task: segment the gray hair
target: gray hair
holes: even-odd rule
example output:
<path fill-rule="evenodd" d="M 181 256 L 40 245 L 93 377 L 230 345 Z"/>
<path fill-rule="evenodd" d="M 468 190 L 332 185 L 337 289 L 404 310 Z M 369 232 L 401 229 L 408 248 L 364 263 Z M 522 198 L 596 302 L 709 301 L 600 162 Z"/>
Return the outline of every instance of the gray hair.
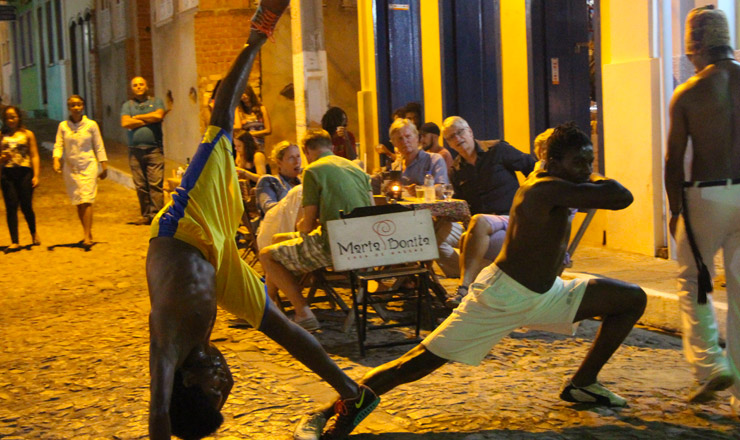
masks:
<path fill-rule="evenodd" d="M 469 128 L 469 125 L 466 120 L 459 116 L 450 116 L 443 121 L 442 128 L 443 131 L 453 126 L 461 128 Z"/>
<path fill-rule="evenodd" d="M 395 133 L 408 126 L 411 127 L 415 134 L 418 136 L 418 130 L 414 123 L 410 119 L 402 118 L 394 120 L 389 129 L 389 137 L 392 138 Z"/>

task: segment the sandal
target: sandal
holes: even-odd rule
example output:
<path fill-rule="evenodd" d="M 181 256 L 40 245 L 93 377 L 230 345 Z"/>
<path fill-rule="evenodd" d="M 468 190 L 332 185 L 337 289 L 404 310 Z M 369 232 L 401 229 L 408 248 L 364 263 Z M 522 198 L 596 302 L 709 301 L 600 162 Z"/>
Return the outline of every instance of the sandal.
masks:
<path fill-rule="evenodd" d="M 468 287 L 460 285 L 453 296 L 447 298 L 445 304 L 448 308 L 453 309 L 460 305 L 463 299 L 468 293 Z"/>

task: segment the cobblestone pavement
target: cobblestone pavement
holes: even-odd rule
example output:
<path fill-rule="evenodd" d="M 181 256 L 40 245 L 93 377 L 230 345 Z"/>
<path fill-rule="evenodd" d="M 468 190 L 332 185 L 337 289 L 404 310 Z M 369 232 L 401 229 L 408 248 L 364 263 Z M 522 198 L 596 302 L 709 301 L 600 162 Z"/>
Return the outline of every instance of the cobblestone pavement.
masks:
<path fill-rule="evenodd" d="M 134 219 L 137 208 L 134 192 L 103 180 L 95 207 L 94 246 L 89 253 L 76 246 L 83 234 L 74 210 L 66 198 L 61 177 L 52 173 L 49 155 L 44 152 L 42 181 L 34 200 L 42 246 L 0 256 L 4 270 L 0 282 L 0 439 L 146 439 L 148 388 L 148 302 L 144 273 L 148 228 L 125 224 Z M 597 324 L 587 321 L 574 339 L 542 332 L 516 332 L 502 341 L 477 368 L 452 363 L 419 382 L 403 386 L 385 395 L 379 408 L 357 429 L 353 439 L 427 440 L 542 439 L 709 439 L 740 438 L 740 421 L 732 416 L 726 392 L 718 402 L 692 407 L 684 402 L 691 380 L 677 337 L 637 328 L 603 371 L 601 380 L 630 400 L 630 408 L 615 410 L 573 406 L 557 399 L 563 379 L 573 372 L 588 348 Z M 225 422 L 215 439 L 287 439 L 301 414 L 333 397 L 331 389 L 272 342 L 253 329 L 246 329 L 221 311 L 213 335 L 230 364 L 236 384 L 224 408 Z M 370 351 L 366 358 L 359 358 L 354 335 L 340 332 L 342 315 L 327 308 L 317 312 L 325 327 L 316 335 L 332 356 L 353 377 L 359 377 L 373 367 L 401 355 L 409 346 Z M 0 222 L 0 247 L 10 244 L 4 222 Z M 372 338 L 396 337 L 392 330 L 371 333 Z M 21 218 L 21 245 L 31 241 Z"/>

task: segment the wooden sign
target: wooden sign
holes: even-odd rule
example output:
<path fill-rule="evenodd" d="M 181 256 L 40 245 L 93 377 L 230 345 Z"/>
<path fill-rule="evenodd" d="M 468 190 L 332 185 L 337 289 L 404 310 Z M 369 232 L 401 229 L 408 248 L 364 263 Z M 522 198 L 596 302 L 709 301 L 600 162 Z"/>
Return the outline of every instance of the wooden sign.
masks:
<path fill-rule="evenodd" d="M 339 271 L 410 262 L 433 260 L 438 258 L 438 250 L 430 211 L 425 209 L 421 210 L 372 216 L 327 221 L 327 226 L 334 270 Z"/>

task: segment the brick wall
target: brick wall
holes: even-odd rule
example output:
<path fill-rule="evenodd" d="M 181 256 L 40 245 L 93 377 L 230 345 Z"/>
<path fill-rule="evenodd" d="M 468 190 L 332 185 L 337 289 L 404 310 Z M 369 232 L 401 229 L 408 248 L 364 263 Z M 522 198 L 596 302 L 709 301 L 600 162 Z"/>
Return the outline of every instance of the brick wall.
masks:
<path fill-rule="evenodd" d="M 249 34 L 250 26 L 250 19 L 255 11 L 253 2 L 246 0 L 200 0 L 199 9 L 195 17 L 195 46 L 199 93 L 201 106 L 203 110 L 204 120 L 207 116 L 206 105 L 211 92 L 216 82 L 225 74 L 238 53 L 243 47 Z M 249 82 L 259 97 L 260 91 L 260 56 L 255 61 L 251 72 Z"/>
<path fill-rule="evenodd" d="M 133 52 L 126 52 L 132 55 L 131 59 L 135 59 L 137 63 L 127 63 L 127 69 L 131 70 L 127 76 L 129 80 L 135 76 L 143 76 L 147 81 L 151 94 L 156 94 L 154 87 L 151 27 L 150 0 L 135 0 L 135 29 L 131 29 L 134 36 L 134 41 L 131 41 L 132 45 L 126 48 L 130 50 L 133 49 Z"/>

